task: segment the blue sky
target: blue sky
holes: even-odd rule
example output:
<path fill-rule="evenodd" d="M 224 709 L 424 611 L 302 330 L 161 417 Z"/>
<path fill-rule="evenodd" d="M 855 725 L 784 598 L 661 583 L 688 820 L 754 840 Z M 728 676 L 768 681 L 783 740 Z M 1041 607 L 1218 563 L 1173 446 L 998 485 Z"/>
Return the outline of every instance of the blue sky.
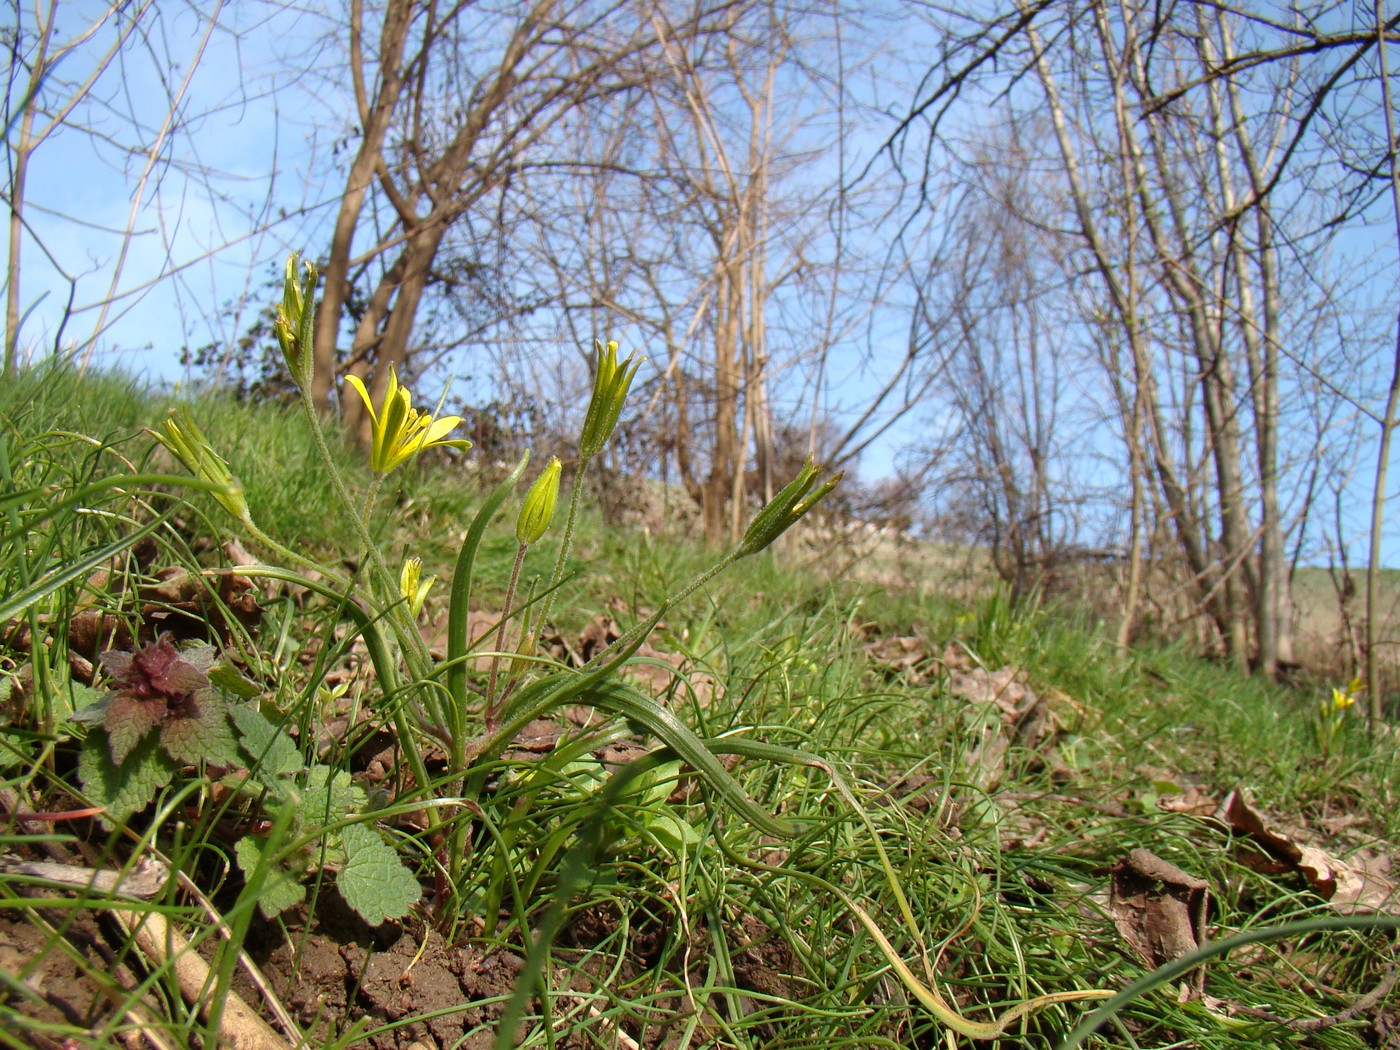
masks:
<path fill-rule="evenodd" d="M 291 249 L 315 250 L 328 241 L 330 206 L 338 192 L 338 172 L 325 161 L 336 133 L 346 130 L 350 99 L 316 71 L 321 57 L 332 68 L 336 46 L 320 16 L 256 3 L 227 4 L 189 82 L 181 123 L 138 205 L 115 301 L 94 340 L 93 332 L 132 210 L 132 196 L 146 158 L 127 155 L 80 129 L 62 129 L 35 154 L 26 201 L 33 232 L 76 282 L 75 312 L 59 332 L 69 288 L 32 238 L 26 239 L 22 289 L 27 316 L 20 343 L 32 353 L 47 353 L 60 336 L 64 349 L 93 347 L 95 359 L 167 383 L 183 379 L 177 348 L 236 338 L 250 317 L 221 318 L 222 305 L 250 294 L 256 299 L 268 272 Z M 133 115 L 150 129 L 166 120 L 166 100 L 194 61 L 207 25 L 193 8 L 181 7 L 166 17 L 152 52 L 133 54 L 121 70 L 110 70 L 94 92 L 116 115 L 91 107 L 79 111 L 102 134 L 130 138 L 121 125 Z M 935 421 L 914 415 L 873 446 L 861 463 L 867 478 L 886 474 L 905 443 Z M 832 384 L 850 408 L 878 384 L 875 376 L 856 367 L 861 351 L 851 350 Z M 1354 506 L 1361 509 L 1374 468 L 1374 450 L 1365 444 L 1358 448 Z M 874 341 L 902 349 L 906 320 L 894 314 L 874 323 Z M 98 4 L 80 3 L 62 10 L 59 39 L 67 37 Z M 59 74 L 72 78 L 101 42 L 100 35 L 85 52 L 76 53 Z M 1400 526 L 1388 529 L 1384 561 L 1400 563 Z M 621 326 L 611 334 L 627 345 L 645 345 L 637 330 Z M 1364 535 L 1364 517 L 1358 513 L 1350 536 L 1354 542 Z M 1383 302 L 1392 292 L 1383 282 L 1372 285 L 1372 294 Z M 267 212 L 270 200 L 290 216 Z"/>

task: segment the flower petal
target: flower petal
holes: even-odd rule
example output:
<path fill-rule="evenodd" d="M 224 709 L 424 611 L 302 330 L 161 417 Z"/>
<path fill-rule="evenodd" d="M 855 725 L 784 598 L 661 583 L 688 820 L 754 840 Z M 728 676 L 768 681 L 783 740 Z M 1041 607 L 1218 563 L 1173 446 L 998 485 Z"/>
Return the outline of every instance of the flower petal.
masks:
<path fill-rule="evenodd" d="M 369 394 L 363 382 L 358 376 L 352 375 L 346 375 L 346 382 L 354 388 L 359 394 L 370 414 L 372 420 L 377 424 L 378 422 L 378 416 L 373 405 Z"/>

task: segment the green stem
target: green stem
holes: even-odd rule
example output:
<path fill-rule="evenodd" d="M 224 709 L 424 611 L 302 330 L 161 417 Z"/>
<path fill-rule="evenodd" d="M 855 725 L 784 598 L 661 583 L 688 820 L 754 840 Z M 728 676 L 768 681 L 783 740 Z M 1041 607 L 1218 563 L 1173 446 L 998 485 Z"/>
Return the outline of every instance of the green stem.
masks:
<path fill-rule="evenodd" d="M 337 497 L 348 514 L 359 541 L 370 557 L 375 582 L 382 595 L 393 596 L 396 592 L 393 579 L 379 553 L 365 516 L 355 502 L 337 466 L 326 441 L 320 417 L 308 391 L 302 388 L 302 403 L 318 453 L 326 469 Z"/>
<path fill-rule="evenodd" d="M 588 661 L 581 670 L 587 670 L 610 658 L 614 654 L 640 644 L 642 639 L 637 636 L 643 632 L 649 634 L 655 627 L 654 621 L 643 620 L 636 624 L 611 644 Z M 673 607 L 739 560 L 741 556 L 737 548 L 708 569 L 698 575 L 678 592 L 667 598 L 663 605 L 667 607 Z"/>
<path fill-rule="evenodd" d="M 363 519 L 367 522 L 372 519 L 372 511 L 385 476 L 378 472 L 372 474 L 371 483 L 366 492 L 362 513 Z"/>
<path fill-rule="evenodd" d="M 300 554 L 277 541 L 267 534 L 248 516 L 240 520 L 244 528 L 254 540 L 281 558 L 317 573 L 321 576 L 349 590 L 350 582 L 336 571 Z"/>
<path fill-rule="evenodd" d="M 496 653 L 491 662 L 486 703 L 484 711 L 484 719 L 488 732 L 494 725 L 496 715 L 495 702 L 500 656 L 504 649 L 507 626 L 524 558 L 529 545 L 522 542 L 518 546 L 505 598 L 495 646 Z"/>
<path fill-rule="evenodd" d="M 562 581 L 571 547 L 583 485 L 584 477 L 592 458 L 583 458 L 580 462 L 573 481 L 568 514 L 560 548 L 537 624 L 533 647 L 538 648 L 539 641 L 551 613 L 559 585 Z"/>
<path fill-rule="evenodd" d="M 421 790 L 426 791 L 430 779 L 420 751 L 413 746 L 414 734 L 404 714 L 405 704 L 396 667 L 375 618 L 359 606 L 352 595 L 340 593 L 323 581 L 313 580 L 290 571 L 271 566 L 236 566 L 237 572 L 248 576 L 275 579 L 297 584 L 328 598 L 341 602 L 346 614 L 356 625 L 364 641 L 382 691 L 386 697 L 394 698 L 392 716 L 403 753 Z M 429 808 L 430 820 L 435 820 L 435 812 Z"/>
<path fill-rule="evenodd" d="M 529 456 L 527 451 L 513 470 L 487 498 L 474 517 L 460 546 L 451 581 L 447 645 L 446 678 L 448 694 L 448 728 L 451 739 L 450 768 L 454 774 L 464 772 L 466 763 L 467 660 L 471 587 L 475 557 L 485 533 L 501 505 L 513 490 L 528 464 Z"/>
<path fill-rule="evenodd" d="M 397 587 L 376 545 L 365 517 L 357 506 L 337 466 L 326 441 L 319 413 L 306 386 L 302 386 L 301 400 L 317 451 L 324 465 L 338 499 L 348 514 L 360 544 L 367 552 L 372 570 L 371 579 L 385 609 L 385 615 L 394 628 L 410 673 L 416 682 L 426 681 L 430 674 L 430 656 L 417 625 L 408 613 L 405 602 L 398 600 Z M 435 720 L 442 722 L 440 706 L 435 697 L 428 704 Z M 411 741 L 405 738 L 402 743 L 406 750 Z"/>

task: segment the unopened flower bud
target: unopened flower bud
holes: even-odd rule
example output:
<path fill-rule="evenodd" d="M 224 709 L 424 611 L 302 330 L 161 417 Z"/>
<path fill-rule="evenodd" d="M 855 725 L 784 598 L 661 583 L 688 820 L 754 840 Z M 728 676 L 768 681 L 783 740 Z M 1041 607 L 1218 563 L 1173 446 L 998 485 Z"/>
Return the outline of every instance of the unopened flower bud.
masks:
<path fill-rule="evenodd" d="M 549 527 L 557 505 L 562 467 L 558 457 L 552 457 L 544 470 L 527 491 L 516 524 L 516 536 L 519 543 L 527 545 L 537 542 Z"/>
<path fill-rule="evenodd" d="M 740 557 L 748 556 L 765 548 L 809 511 L 839 483 L 845 472 L 838 472 L 813 490 L 813 486 L 822 469 L 809 457 L 797 476 L 772 499 L 754 518 L 746 530 L 737 552 Z"/>
<path fill-rule="evenodd" d="M 242 485 L 230 470 L 226 462 L 212 447 L 198 427 L 187 408 L 182 407 L 172 411 L 160 430 L 149 430 L 153 437 L 176 457 L 193 475 L 214 486 L 212 493 L 221 506 L 237 520 L 247 523 L 251 518 Z"/>
<path fill-rule="evenodd" d="M 400 582 L 401 593 L 408 605 L 410 615 L 416 619 L 422 609 L 428 594 L 437 578 L 434 574 L 424 580 L 421 576 L 421 558 L 411 556 L 405 562 L 401 571 Z"/>
<path fill-rule="evenodd" d="M 314 290 L 318 276 L 316 269 L 311 262 L 302 262 L 298 253 L 294 253 L 287 258 L 284 275 L 283 299 L 277 308 L 273 324 L 275 333 L 292 377 L 300 385 L 305 386 L 310 383 L 314 366 L 312 350 L 314 339 Z"/>
<path fill-rule="evenodd" d="M 605 346 L 601 341 L 596 341 L 597 360 L 594 386 L 580 438 L 580 460 L 585 463 L 599 453 L 615 427 L 632 381 L 641 361 L 631 354 L 619 364 L 617 359 L 618 343 L 610 340 Z"/>

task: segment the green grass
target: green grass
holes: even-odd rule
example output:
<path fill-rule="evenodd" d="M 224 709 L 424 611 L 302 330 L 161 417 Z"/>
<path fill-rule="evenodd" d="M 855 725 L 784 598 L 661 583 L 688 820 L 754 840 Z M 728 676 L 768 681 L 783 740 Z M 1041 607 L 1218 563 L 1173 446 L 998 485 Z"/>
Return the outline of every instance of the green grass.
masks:
<path fill-rule="evenodd" d="M 471 768 L 465 796 L 419 734 L 442 824 L 432 826 L 404 768 L 372 773 L 370 762 L 397 733 L 390 708 L 421 693 L 384 697 L 341 604 L 282 587 L 260 596 L 261 621 L 242 626 L 214 602 L 198 614 L 229 623 L 214 638 L 272 722 L 290 729 L 301 761 L 351 775 L 381 809 L 343 811 L 394 846 L 428 892 L 441 887 L 444 844 L 460 831 L 471 848 L 447 915 L 416 906 L 400 923 L 423 939 L 431 927 L 461 950 L 539 961 L 540 982 L 520 998 L 523 1046 L 646 1045 L 744 1047 L 943 1047 L 947 1030 L 900 978 L 855 909 L 862 908 L 913 974 L 979 1022 L 1038 994 L 1122 987 L 1148 972 L 1107 915 L 1109 870 L 1132 849 L 1147 849 L 1211 884 L 1210 939 L 1334 913 L 1295 870 L 1254 871 L 1224 825 L 1158 804 L 1192 790 L 1215 800 L 1239 789 L 1275 824 L 1338 856 L 1366 848 L 1389 854 L 1396 839 L 1400 769 L 1353 724 L 1321 755 L 1311 727 L 1321 688 L 1289 690 L 1239 676 L 1175 646 L 1120 652 L 1070 609 L 1013 606 L 993 590 L 972 604 L 823 577 L 824 560 L 794 543 L 740 563 L 666 614 L 651 643 L 681 667 L 659 699 L 717 753 L 752 802 L 794 826 L 787 838 L 764 832 L 691 768 L 676 782 L 630 788 L 594 755 L 619 738 L 658 748 L 616 718 L 566 736 L 551 750 L 490 755 Z M 228 795 L 210 771 L 185 770 L 154 805 L 111 831 L 86 818 L 38 828 L 13 813 L 75 810 L 85 801 L 74 768 L 84 732 L 66 718 L 93 698 L 71 643 L 80 614 L 93 609 L 135 633 L 173 610 L 171 598 L 133 601 L 163 568 L 217 569 L 231 524 L 212 499 L 167 484 L 94 487 L 95 481 L 149 471 L 180 474 L 144 433 L 169 407 L 127 380 L 59 371 L 29 374 L 0 395 L 0 603 L 20 604 L 14 625 L 0 624 L 0 684 L 9 696 L 0 730 L 0 852 L 109 868 L 157 848 L 212 901 L 232 940 L 191 892 L 172 881 L 150 905 L 211 953 L 217 996 L 234 983 L 238 947 L 262 927 L 301 945 L 338 906 L 334 863 L 307 882 L 307 905 L 268 925 L 255 910 L 274 876 L 269 863 L 246 878 L 234 859 L 240 839 L 277 833 L 267 799 Z M 0 923 L 29 928 L 41 945 L 0 987 L 0 1044 L 108 1046 L 120 1028 L 144 1027 L 175 1046 L 210 1044 L 214 1022 L 186 1008 L 169 968 L 150 963 L 109 920 L 124 904 L 36 887 L 32 879 L 0 873 Z M 1390 947 L 1383 931 L 1320 930 L 1237 950 L 1208 964 L 1207 1000 L 1182 1001 L 1175 983 L 1143 994 L 1088 1041 L 1093 1047 L 1369 1046 L 1380 1006 L 1306 1035 L 1235 1009 L 1255 1006 L 1297 1020 L 1338 1013 L 1383 980 Z M 298 413 L 203 396 L 193 410 L 244 485 L 254 517 L 273 538 L 332 567 L 363 557 Z M 554 620 L 566 640 L 612 609 L 625 630 L 710 564 L 711 555 L 675 537 L 632 537 L 584 515 Z M 466 462 L 413 467 L 391 478 L 373 523 L 392 566 L 408 551 L 441 577 L 424 620 L 443 617 L 453 558 L 484 495 Z M 982 763 L 1000 715 L 959 695 L 944 652 L 967 653 L 967 668 L 1020 668 L 1031 690 L 1065 694 L 1060 735 L 1044 756 L 1011 739 L 997 774 Z M 477 604 L 489 613 L 502 601 L 514 549 L 513 504 L 479 549 Z M 46 1010 L 39 974 L 63 957 L 99 995 L 90 1019 Z M 1055 1047 L 1095 1004 L 1051 1004 L 1010 1026 L 1010 1046 Z M 364 1007 L 324 1016 L 315 1040 L 354 1046 L 372 1026 L 407 1033 L 415 1015 L 351 1024 Z M 879 641 L 916 636 L 923 659 L 906 668 L 880 660 Z M 499 1036 L 500 1005 L 481 1000 L 462 1030 Z M 369 481 L 357 452 L 335 445 L 339 468 L 358 493 Z M 532 552 L 525 573 L 547 579 L 557 539 Z M 77 928 L 103 941 L 117 967 L 81 951 Z M 314 853 L 336 835 L 311 822 L 302 828 Z M 350 732 L 327 738 L 326 724 L 349 713 Z M 15 625 L 50 644 L 18 644 Z"/>

